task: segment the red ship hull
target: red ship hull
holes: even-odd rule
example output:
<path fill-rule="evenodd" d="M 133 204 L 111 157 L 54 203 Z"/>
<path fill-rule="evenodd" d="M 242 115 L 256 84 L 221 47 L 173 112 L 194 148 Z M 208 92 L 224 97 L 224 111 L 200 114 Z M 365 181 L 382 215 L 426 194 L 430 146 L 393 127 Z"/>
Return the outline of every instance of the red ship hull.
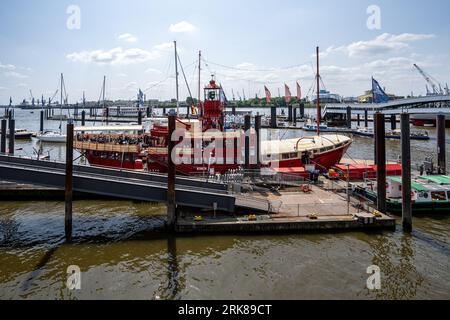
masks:
<path fill-rule="evenodd" d="M 96 166 L 133 170 L 144 170 L 143 160 L 136 154 L 128 154 L 124 160 L 111 158 L 112 154 L 109 157 L 105 152 L 101 156 L 93 152 L 88 152 L 86 155 L 87 159 L 91 165 Z M 185 175 L 196 175 L 209 172 L 222 174 L 238 169 L 242 166 L 238 164 L 212 164 L 209 166 L 206 164 L 201 165 L 193 164 L 179 164 L 176 167 L 178 173 Z M 317 165 L 318 169 L 322 171 L 330 169 L 340 161 L 350 146 L 346 146 L 316 155 L 311 159 L 311 163 Z M 167 173 L 167 158 L 155 158 L 147 163 L 147 170 L 151 172 Z M 300 159 L 294 159 L 292 160 L 283 160 L 272 164 L 273 167 L 287 168 L 298 167 L 303 167 L 304 165 Z"/>

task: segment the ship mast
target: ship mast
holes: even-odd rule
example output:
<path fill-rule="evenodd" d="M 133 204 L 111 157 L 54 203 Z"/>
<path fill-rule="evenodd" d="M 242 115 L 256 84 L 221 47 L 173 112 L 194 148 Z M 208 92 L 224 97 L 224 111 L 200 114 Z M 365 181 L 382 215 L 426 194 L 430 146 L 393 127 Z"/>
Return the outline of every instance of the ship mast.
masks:
<path fill-rule="evenodd" d="M 178 75 L 178 63 L 177 46 L 176 41 L 174 41 L 175 57 L 175 67 L 176 85 L 176 100 L 177 112 L 177 116 L 179 116 L 179 92 Z"/>
<path fill-rule="evenodd" d="M 317 65 L 317 73 L 316 77 L 317 83 L 317 116 L 316 114 L 317 120 L 317 134 L 320 135 L 320 124 L 321 120 L 320 103 L 320 81 L 319 62 L 319 47 L 316 47 Z"/>
<path fill-rule="evenodd" d="M 199 56 L 198 73 L 198 98 L 197 105 L 198 109 L 197 112 L 200 111 L 200 115 L 202 118 L 203 114 L 201 103 L 201 51 L 199 51 Z"/>
<path fill-rule="evenodd" d="M 59 127 L 60 131 L 60 135 L 62 132 L 62 117 L 63 99 L 63 73 L 61 73 L 60 88 L 61 93 L 60 94 L 61 99 L 60 102 L 60 125 Z"/>

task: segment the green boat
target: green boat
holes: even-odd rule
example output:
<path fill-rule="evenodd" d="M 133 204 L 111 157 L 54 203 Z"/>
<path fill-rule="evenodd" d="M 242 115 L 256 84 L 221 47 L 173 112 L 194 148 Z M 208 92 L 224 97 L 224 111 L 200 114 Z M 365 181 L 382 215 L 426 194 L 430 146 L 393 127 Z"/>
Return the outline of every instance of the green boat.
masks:
<path fill-rule="evenodd" d="M 434 175 L 432 176 L 421 176 L 413 178 L 411 182 L 411 192 L 413 213 L 450 213 L 450 177 L 442 175 Z M 393 214 L 402 214 L 402 181 L 401 177 L 388 177 L 386 193 L 387 197 L 387 211 Z M 358 187 L 355 191 L 355 193 L 375 202 L 377 197 L 376 191 L 366 188 Z"/>

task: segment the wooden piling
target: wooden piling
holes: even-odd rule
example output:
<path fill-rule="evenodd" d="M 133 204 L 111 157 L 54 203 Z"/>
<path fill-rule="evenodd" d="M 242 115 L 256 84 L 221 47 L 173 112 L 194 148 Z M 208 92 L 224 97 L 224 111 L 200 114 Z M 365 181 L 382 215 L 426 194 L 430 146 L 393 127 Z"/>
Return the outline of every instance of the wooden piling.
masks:
<path fill-rule="evenodd" d="M 81 114 L 81 126 L 85 126 L 85 123 L 86 113 L 84 109 Z"/>
<path fill-rule="evenodd" d="M 304 119 L 305 113 L 305 108 L 304 103 L 300 103 L 300 118 L 303 119 Z"/>
<path fill-rule="evenodd" d="M 294 108 L 293 111 L 293 125 L 296 126 L 297 122 L 297 108 Z"/>
<path fill-rule="evenodd" d="M 251 116 L 249 115 L 245 115 L 244 121 L 245 141 L 245 147 L 244 145 L 245 150 L 244 155 L 245 153 L 245 168 L 246 170 L 250 169 L 250 141 L 251 121 Z"/>
<path fill-rule="evenodd" d="M 347 128 L 351 129 L 352 123 L 352 109 L 349 105 L 348 107 L 347 105 L 346 112 Z"/>
<path fill-rule="evenodd" d="M 147 118 L 150 118 L 151 116 L 151 112 L 150 107 L 147 107 L 146 110 L 146 114 Z"/>
<path fill-rule="evenodd" d="M 402 113 L 401 116 L 401 140 L 402 174 L 402 221 L 403 229 L 408 232 L 412 231 L 412 210 L 411 187 L 411 161 L 410 138 L 410 117 L 408 113 Z"/>
<path fill-rule="evenodd" d="M 396 130 L 396 123 L 397 125 L 396 120 L 397 122 L 396 118 L 396 115 L 391 115 L 390 121 L 391 123 L 391 130 Z"/>
<path fill-rule="evenodd" d="M 445 175 L 447 171 L 446 170 L 446 124 L 445 115 L 438 115 L 436 120 L 437 124 L 437 133 L 438 163 L 439 173 Z"/>
<path fill-rule="evenodd" d="M 67 125 L 66 153 L 65 192 L 65 233 L 66 241 L 71 241 L 72 237 L 72 212 L 73 190 L 73 146 L 74 126 L 72 122 L 69 122 Z"/>
<path fill-rule="evenodd" d="M 140 109 L 138 112 L 138 124 L 141 125 L 142 125 L 142 112 Z"/>
<path fill-rule="evenodd" d="M 6 152 L 6 139 L 7 125 L 7 121 L 6 119 L 2 119 L 1 122 L 1 130 L 0 147 L 0 153 L 5 154 Z"/>
<path fill-rule="evenodd" d="M 365 128 L 368 128 L 368 111 L 366 108 L 364 111 L 364 116 Z"/>
<path fill-rule="evenodd" d="M 288 119 L 287 119 L 289 123 L 292 123 L 293 121 L 293 107 L 290 103 L 288 106 Z"/>
<path fill-rule="evenodd" d="M 236 106 L 233 102 L 232 107 L 232 115 L 236 115 Z"/>
<path fill-rule="evenodd" d="M 375 135 L 377 174 L 377 210 L 383 213 L 386 213 L 386 169 L 385 130 L 385 118 L 384 114 L 380 113 L 376 113 L 375 117 L 376 135 Z"/>
<path fill-rule="evenodd" d="M 277 111 L 276 106 L 271 106 L 271 122 L 270 120 L 271 127 L 272 129 L 276 129 L 277 127 Z"/>
<path fill-rule="evenodd" d="M 177 222 L 176 209 L 175 188 L 176 168 L 175 164 L 172 158 L 172 152 L 175 147 L 175 141 L 173 141 L 172 136 L 176 128 L 176 115 L 168 115 L 168 135 L 167 139 L 168 141 L 168 170 L 167 201 L 167 226 L 169 230 L 175 230 L 176 220 Z"/>
<path fill-rule="evenodd" d="M 357 117 L 357 125 L 359 128 L 360 124 L 360 115 L 358 112 Z"/>
<path fill-rule="evenodd" d="M 9 124 L 9 148 L 8 152 L 10 155 L 14 155 L 15 141 L 15 120 L 11 118 L 10 117 Z"/>
<path fill-rule="evenodd" d="M 40 132 L 42 133 L 44 130 L 44 110 L 41 110 L 40 113 Z"/>
<path fill-rule="evenodd" d="M 262 116 L 260 115 L 256 115 L 255 117 L 255 121 L 256 141 L 256 153 L 257 167 L 260 168 L 261 166 L 261 120 Z M 295 120 L 295 115 L 296 113 L 294 108 L 294 110 L 294 122 Z"/>

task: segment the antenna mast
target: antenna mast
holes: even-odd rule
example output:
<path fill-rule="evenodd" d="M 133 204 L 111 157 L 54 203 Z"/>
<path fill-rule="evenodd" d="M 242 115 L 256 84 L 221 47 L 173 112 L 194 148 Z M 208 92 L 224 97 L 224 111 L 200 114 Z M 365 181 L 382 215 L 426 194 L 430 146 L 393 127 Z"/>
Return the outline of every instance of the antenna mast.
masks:
<path fill-rule="evenodd" d="M 203 116 L 203 109 L 201 105 L 201 51 L 199 51 L 199 56 L 198 73 L 198 95 L 197 108 L 200 109 L 196 111 L 200 111 L 200 116 Z"/>
<path fill-rule="evenodd" d="M 175 57 L 175 67 L 176 85 L 176 98 L 177 114 L 179 117 L 179 92 L 178 75 L 178 63 L 177 46 L 176 41 L 174 41 Z"/>
<path fill-rule="evenodd" d="M 320 124 L 321 120 L 320 103 L 320 82 L 319 63 L 319 47 L 316 48 L 317 62 L 317 76 L 316 74 L 317 80 L 317 116 L 316 114 L 317 120 L 317 134 L 320 135 Z"/>

